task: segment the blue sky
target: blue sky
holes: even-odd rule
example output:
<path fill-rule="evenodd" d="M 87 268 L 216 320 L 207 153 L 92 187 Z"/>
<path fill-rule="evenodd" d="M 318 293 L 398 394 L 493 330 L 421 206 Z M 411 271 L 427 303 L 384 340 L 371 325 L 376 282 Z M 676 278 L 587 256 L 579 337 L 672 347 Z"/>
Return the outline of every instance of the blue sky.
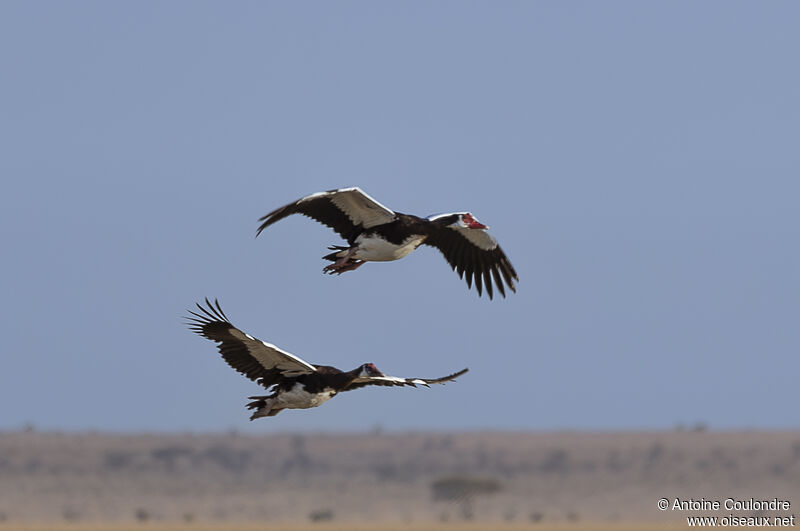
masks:
<path fill-rule="evenodd" d="M 4 245 L 0 430 L 31 423 L 42 429 L 307 431 L 385 429 L 654 429 L 705 421 L 713 428 L 796 428 L 800 340 L 800 215 L 800 102 L 797 95 L 800 6 L 792 2 L 6 2 L 0 3 L 0 175 L 0 228 Z M 518 294 L 491 302 L 466 288 L 434 248 L 422 248 L 401 262 L 368 265 L 337 278 L 321 274 L 326 245 L 342 243 L 335 233 L 302 217 L 286 219 L 254 239 L 258 216 L 308 193 L 357 185 L 390 208 L 419 215 L 468 210 L 490 226 L 520 275 Z M 321 407 L 250 423 L 243 405 L 259 388 L 224 365 L 212 343 L 190 333 L 181 322 L 186 308 L 204 297 L 218 297 L 234 324 L 307 360 L 349 369 L 369 360 L 392 375 L 434 377 L 468 366 L 472 371 L 456 383 L 428 390 L 372 389 L 343 394 Z"/>

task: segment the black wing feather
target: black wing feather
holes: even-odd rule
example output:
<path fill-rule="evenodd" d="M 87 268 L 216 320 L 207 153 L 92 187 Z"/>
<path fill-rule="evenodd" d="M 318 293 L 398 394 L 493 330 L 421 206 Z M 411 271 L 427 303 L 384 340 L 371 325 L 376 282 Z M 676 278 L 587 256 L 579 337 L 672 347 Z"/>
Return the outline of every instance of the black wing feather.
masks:
<path fill-rule="evenodd" d="M 474 264 L 476 266 L 474 274 L 474 281 L 476 289 L 480 298 L 482 294 L 482 281 L 481 268 L 480 264 L 476 263 L 477 261 L 473 253 L 471 260 Z"/>
<path fill-rule="evenodd" d="M 497 287 L 504 299 L 506 295 L 502 280 L 498 271 L 496 267 L 490 269 L 493 277 L 495 286 Z"/>
<path fill-rule="evenodd" d="M 265 229 L 276 222 L 293 214 L 301 214 L 311 218 L 331 228 L 351 244 L 362 230 L 361 224 L 355 225 L 346 214 L 333 203 L 330 195 L 322 195 L 316 198 L 304 198 L 272 211 L 259 219 L 262 223 L 257 230 L 257 236 Z"/>
<path fill-rule="evenodd" d="M 483 273 L 484 281 L 484 285 L 490 299 L 491 301 L 493 297 L 493 291 L 491 275 L 490 271 L 494 270 L 494 266 L 484 264 L 483 257 L 480 257 L 481 266 Z"/>
<path fill-rule="evenodd" d="M 196 304 L 201 313 L 189 310 L 190 317 L 186 317 L 190 330 L 216 343 L 220 354 L 229 366 L 249 379 L 258 382 L 268 388 L 278 383 L 283 377 L 282 371 L 278 368 L 268 368 L 261 364 L 250 352 L 244 341 L 231 332 L 236 331 L 239 335 L 244 334 L 230 323 L 216 299 L 213 304 L 206 298 L 206 307 Z M 253 338 L 252 341 L 264 344 Z"/>
<path fill-rule="evenodd" d="M 429 386 L 431 384 L 443 384 L 453 380 L 466 373 L 470 369 L 466 368 L 462 370 L 444 377 L 433 379 L 411 378 L 402 378 L 384 379 L 376 378 L 365 381 L 361 381 L 353 382 L 342 390 L 347 391 L 372 385 L 385 386 L 391 387 L 398 386 L 408 386 L 415 387 L 419 385 Z"/>
<path fill-rule="evenodd" d="M 492 280 L 502 296 L 507 296 L 501 279 L 505 280 L 505 284 L 512 292 L 516 292 L 515 282 L 518 278 L 517 274 L 501 247 L 497 245 L 492 249 L 482 249 L 469 240 L 458 231 L 447 227 L 438 227 L 430 233 L 424 243 L 437 248 L 444 256 L 451 268 L 458 272 L 460 278 L 465 278 L 469 289 L 473 283 L 480 297 L 485 287 L 488 296 L 492 300 L 494 293 Z"/>

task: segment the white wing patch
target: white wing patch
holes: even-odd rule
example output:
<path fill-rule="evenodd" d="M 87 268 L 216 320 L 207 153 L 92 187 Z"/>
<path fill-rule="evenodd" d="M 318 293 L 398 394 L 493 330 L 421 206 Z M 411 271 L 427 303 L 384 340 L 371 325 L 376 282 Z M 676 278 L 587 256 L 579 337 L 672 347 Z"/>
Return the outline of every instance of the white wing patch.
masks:
<path fill-rule="evenodd" d="M 457 213 L 444 213 L 427 216 L 426 220 L 427 219 L 430 221 L 434 221 L 441 218 L 455 214 L 466 214 L 466 212 L 459 212 Z"/>
<path fill-rule="evenodd" d="M 356 226 L 360 224 L 365 228 L 369 228 L 391 222 L 396 219 L 396 214 L 392 211 L 374 199 L 357 187 L 353 187 L 324 193 L 330 195 L 330 199 L 336 207 L 343 211 Z M 319 196 L 317 194 L 308 197 Z"/>
<path fill-rule="evenodd" d="M 316 372 L 316 368 L 303 360 L 281 349 L 276 346 L 257 339 L 235 328 L 230 328 L 229 333 L 244 343 L 249 353 L 264 367 L 269 370 L 274 369 L 280 370 L 285 376 L 296 376 Z"/>
<path fill-rule="evenodd" d="M 467 239 L 471 243 L 482 250 L 489 251 L 496 249 L 498 244 L 494 237 L 485 229 L 473 229 L 454 226 L 448 226 L 447 228 L 457 231 Z"/>
<path fill-rule="evenodd" d="M 384 382 L 396 385 L 421 385 L 429 387 L 429 384 L 423 380 L 411 378 L 404 378 L 388 376 L 378 377 L 358 378 L 353 382 L 357 383 L 368 382 Z"/>

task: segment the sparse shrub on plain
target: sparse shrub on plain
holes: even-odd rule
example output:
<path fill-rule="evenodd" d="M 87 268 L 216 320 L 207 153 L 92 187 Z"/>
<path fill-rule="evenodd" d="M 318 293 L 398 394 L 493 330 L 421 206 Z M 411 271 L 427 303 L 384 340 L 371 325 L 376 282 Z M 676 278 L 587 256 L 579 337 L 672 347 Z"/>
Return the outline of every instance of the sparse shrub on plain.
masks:
<path fill-rule="evenodd" d="M 135 518 L 139 522 L 148 522 L 151 518 L 151 514 L 147 509 L 143 508 L 137 508 L 134 514 Z"/>
<path fill-rule="evenodd" d="M 792 455 L 794 459 L 800 459 L 800 441 L 797 441 L 792 444 Z"/>
<path fill-rule="evenodd" d="M 321 522 L 332 521 L 334 518 L 334 512 L 330 509 L 326 509 L 322 510 L 316 510 L 309 513 L 309 520 L 313 522 Z"/>
<path fill-rule="evenodd" d="M 62 517 L 65 521 L 70 522 L 78 522 L 81 518 L 81 514 L 78 510 L 73 507 L 66 507 L 62 509 Z"/>
<path fill-rule="evenodd" d="M 376 478 L 380 481 L 398 481 L 400 474 L 400 472 L 396 466 L 390 463 L 385 464 L 380 464 L 372 468 L 374 472 Z"/>
<path fill-rule="evenodd" d="M 624 470 L 626 466 L 618 450 L 614 449 L 608 453 L 605 464 L 607 469 L 613 472 L 619 473 Z"/>
<path fill-rule="evenodd" d="M 178 466 L 179 462 L 184 461 L 190 462 L 194 457 L 194 453 L 193 449 L 187 446 L 177 445 L 171 445 L 156 448 L 151 451 L 151 457 L 169 470 L 173 470 Z"/>
<path fill-rule="evenodd" d="M 433 501 L 448 501 L 460 504 L 462 518 L 466 520 L 472 520 L 474 516 L 474 497 L 481 495 L 489 495 L 494 494 L 502 490 L 502 486 L 498 481 L 491 478 L 479 478 L 459 476 L 444 478 L 434 481 L 431 485 L 432 495 Z"/>
<path fill-rule="evenodd" d="M 121 470 L 129 467 L 133 464 L 135 455 L 134 453 L 127 451 L 117 451 L 113 450 L 105 453 L 103 461 L 103 467 L 113 471 Z"/>
<path fill-rule="evenodd" d="M 646 465 L 652 465 L 664 457 L 665 453 L 664 446 L 658 442 L 654 442 L 648 450 L 646 458 Z"/>
<path fill-rule="evenodd" d="M 226 445 L 216 445 L 209 447 L 205 452 L 203 456 L 222 468 L 232 472 L 240 473 L 245 469 L 251 457 L 250 452 L 236 450 Z"/>
<path fill-rule="evenodd" d="M 568 454 L 566 450 L 559 448 L 549 451 L 540 466 L 540 470 L 545 473 L 562 474 L 566 474 L 568 471 Z"/>

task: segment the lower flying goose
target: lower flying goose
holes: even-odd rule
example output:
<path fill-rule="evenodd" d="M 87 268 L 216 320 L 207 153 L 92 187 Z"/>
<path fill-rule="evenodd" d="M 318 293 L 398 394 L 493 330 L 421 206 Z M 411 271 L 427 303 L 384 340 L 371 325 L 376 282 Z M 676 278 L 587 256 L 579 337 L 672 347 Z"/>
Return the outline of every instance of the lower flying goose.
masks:
<path fill-rule="evenodd" d="M 366 363 L 350 371 L 345 372 L 329 366 L 311 364 L 271 344 L 261 341 L 238 329 L 230 323 L 216 300 L 213 304 L 206 298 L 206 307 L 196 304 L 201 313 L 189 310 L 191 317 L 187 317 L 190 329 L 206 338 L 218 343 L 218 348 L 224 360 L 235 370 L 271 391 L 269 395 L 248 397 L 253 400 L 246 408 L 255 410 L 249 420 L 276 415 L 284 409 L 305 409 L 319 406 L 340 392 L 372 385 L 389 386 L 410 386 L 440 384 L 453 380 L 467 372 L 466 368 L 451 375 L 436 379 L 402 378 L 385 375 L 371 363 Z"/>
<path fill-rule="evenodd" d="M 347 240 L 349 246 L 330 246 L 335 252 L 322 257 L 333 262 L 322 270 L 331 274 L 355 270 L 367 261 L 392 261 L 405 257 L 422 244 L 438 248 L 452 268 L 472 286 L 473 279 L 480 297 L 483 285 L 491 299 L 493 295 L 493 283 L 505 298 L 504 283 L 515 292 L 514 280 L 519 281 L 516 272 L 496 240 L 488 232 L 489 227 L 479 222 L 472 214 L 465 212 L 434 215 L 423 218 L 392 211 L 356 187 L 311 194 L 275 210 L 259 219 L 260 223 L 257 235 L 270 225 L 292 214 L 303 214 L 331 228 Z"/>

